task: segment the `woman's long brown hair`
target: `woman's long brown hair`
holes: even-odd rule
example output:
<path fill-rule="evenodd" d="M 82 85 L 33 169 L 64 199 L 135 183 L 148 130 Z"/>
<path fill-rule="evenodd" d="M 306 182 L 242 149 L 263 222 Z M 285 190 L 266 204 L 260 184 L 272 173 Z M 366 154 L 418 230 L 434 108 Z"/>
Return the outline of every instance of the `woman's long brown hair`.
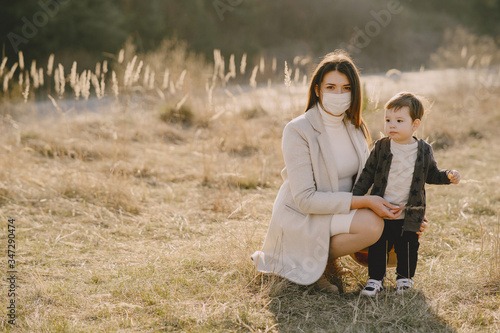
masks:
<path fill-rule="evenodd" d="M 325 75 L 332 71 L 336 71 L 345 74 L 351 86 L 351 104 L 349 108 L 346 112 L 346 120 L 350 121 L 356 128 L 361 128 L 368 142 L 371 140 L 366 124 L 363 119 L 361 113 L 362 90 L 361 89 L 359 74 L 357 68 L 348 54 L 341 50 L 337 50 L 334 52 L 327 54 L 316 68 L 311 79 L 308 95 L 308 103 L 305 111 L 307 111 L 320 102 L 320 98 L 316 94 L 316 87 L 320 87 Z"/>

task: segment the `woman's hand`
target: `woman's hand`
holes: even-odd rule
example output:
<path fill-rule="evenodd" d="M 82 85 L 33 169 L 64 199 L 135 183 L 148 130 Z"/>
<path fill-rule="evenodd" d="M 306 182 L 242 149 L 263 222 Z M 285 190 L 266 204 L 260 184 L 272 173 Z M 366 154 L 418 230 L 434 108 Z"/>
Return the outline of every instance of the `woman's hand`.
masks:
<path fill-rule="evenodd" d="M 397 206 L 390 203 L 382 197 L 376 196 L 371 196 L 370 194 L 369 199 L 370 206 L 368 207 L 373 210 L 376 214 L 382 218 L 393 219 L 398 218 L 401 214 L 404 205 Z"/>
<path fill-rule="evenodd" d="M 419 240 L 420 238 L 423 234 L 428 225 L 428 221 L 429 222 L 427 218 L 425 216 L 420 227 L 420 231 L 416 233 L 419 235 L 418 236 Z"/>
<path fill-rule="evenodd" d="M 390 219 L 395 219 L 399 217 L 404 207 L 404 205 L 397 206 L 390 203 L 382 197 L 373 195 L 369 195 L 367 196 L 353 196 L 351 207 L 351 209 L 362 208 L 370 208 L 374 212 L 380 217 Z"/>

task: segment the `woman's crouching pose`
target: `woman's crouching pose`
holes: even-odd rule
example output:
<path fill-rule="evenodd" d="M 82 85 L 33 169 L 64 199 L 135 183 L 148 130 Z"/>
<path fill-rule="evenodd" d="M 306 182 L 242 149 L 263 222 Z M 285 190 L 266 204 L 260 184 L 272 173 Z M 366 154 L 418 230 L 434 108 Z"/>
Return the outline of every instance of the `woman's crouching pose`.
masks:
<path fill-rule="evenodd" d="M 325 56 L 314 72 L 310 85 L 308 102 L 305 113 L 289 122 L 283 132 L 282 147 L 285 164 L 282 174 L 284 181 L 276 198 L 267 235 L 261 250 L 254 253 L 252 257 L 258 271 L 277 274 L 299 284 L 306 285 L 316 283 L 319 288 L 338 293 L 338 288 L 329 282 L 327 277 L 337 269 L 335 262 L 337 258 L 364 249 L 377 241 L 383 232 L 383 218 L 397 218 L 401 212 L 401 207 L 393 205 L 379 196 L 353 196 L 352 188 L 362 171 L 369 154 L 368 144 L 370 137 L 361 115 L 361 89 L 358 71 L 349 56 L 339 50 Z"/>

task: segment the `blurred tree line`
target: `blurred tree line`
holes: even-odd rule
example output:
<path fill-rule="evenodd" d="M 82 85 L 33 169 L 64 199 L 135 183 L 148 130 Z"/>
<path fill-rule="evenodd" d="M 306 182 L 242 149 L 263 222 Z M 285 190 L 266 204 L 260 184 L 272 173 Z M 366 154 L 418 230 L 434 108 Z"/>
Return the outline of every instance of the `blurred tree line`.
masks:
<path fill-rule="evenodd" d="M 280 59 L 290 59 L 297 55 L 320 56 L 339 47 L 347 48 L 366 72 L 383 70 L 394 67 L 402 69 L 416 69 L 428 63 L 430 55 L 441 46 L 446 30 L 460 25 L 473 34 L 489 36 L 494 39 L 500 34 L 500 0 L 356 0 L 315 0 L 311 1 L 297 0 L 99 0 L 32 0 L 22 1 L 0 0 L 0 43 L 3 55 L 14 61 L 20 49 L 27 58 L 42 61 L 54 52 L 60 59 L 77 60 L 84 66 L 94 64 L 97 59 L 116 54 L 128 38 L 132 38 L 138 52 L 146 52 L 156 48 L 164 38 L 174 38 L 186 41 L 192 51 L 203 54 L 210 60 L 213 56 L 213 49 L 218 48 L 225 54 L 235 53 L 238 57 L 246 52 L 250 57 L 271 56 Z"/>

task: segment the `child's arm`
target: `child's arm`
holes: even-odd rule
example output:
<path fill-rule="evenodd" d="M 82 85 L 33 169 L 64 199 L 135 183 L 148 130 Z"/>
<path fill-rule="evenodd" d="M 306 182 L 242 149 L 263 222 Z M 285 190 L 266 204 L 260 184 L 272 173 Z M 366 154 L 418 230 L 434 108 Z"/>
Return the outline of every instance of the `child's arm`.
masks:
<path fill-rule="evenodd" d="M 353 189 L 353 195 L 357 196 L 361 196 L 366 194 L 372 185 L 374 181 L 374 177 L 377 166 L 377 160 L 376 147 L 372 149 L 372 150 L 367 160 L 362 172 Z"/>
<path fill-rule="evenodd" d="M 451 180 L 447 174 L 451 171 L 443 169 L 439 169 L 437 166 L 437 163 L 433 155 L 433 151 L 429 144 L 429 152 L 428 150 L 429 158 L 428 172 L 427 174 L 426 183 L 431 184 L 450 184 Z"/>

